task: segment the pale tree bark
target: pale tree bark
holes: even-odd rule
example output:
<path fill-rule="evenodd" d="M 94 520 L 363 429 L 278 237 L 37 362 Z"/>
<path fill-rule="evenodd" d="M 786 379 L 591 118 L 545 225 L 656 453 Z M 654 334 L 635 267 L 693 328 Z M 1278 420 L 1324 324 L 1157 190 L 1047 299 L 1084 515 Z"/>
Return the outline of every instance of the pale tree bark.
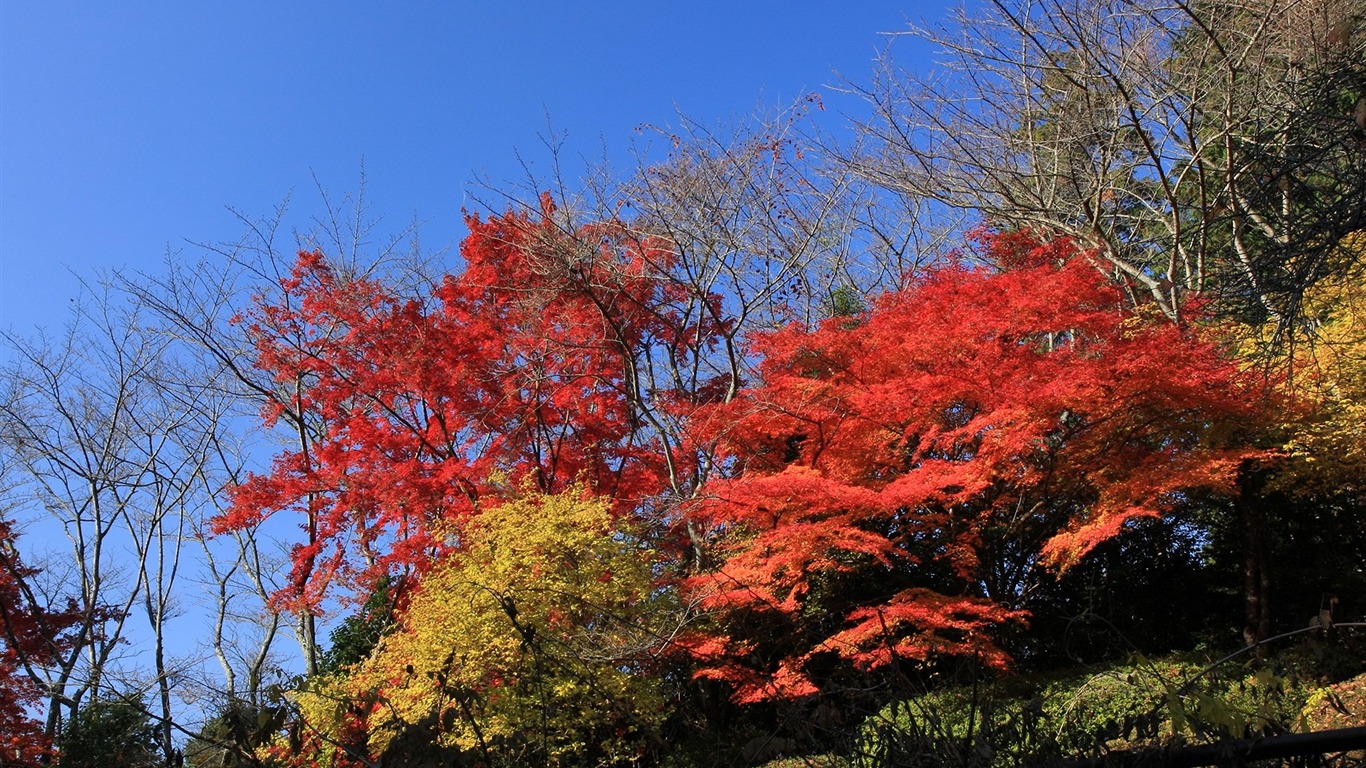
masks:
<path fill-rule="evenodd" d="M 198 522 L 211 510 L 224 475 L 215 464 L 219 456 L 216 445 L 220 432 L 227 428 L 227 410 L 232 403 L 214 388 L 205 386 L 201 370 L 168 365 L 158 380 L 161 400 L 174 421 L 145 425 L 147 451 L 155 468 L 144 488 L 149 504 L 125 512 L 124 519 L 132 551 L 142 568 L 141 610 L 152 636 L 150 681 L 144 684 L 154 701 L 162 749 L 168 761 L 174 761 L 178 726 L 183 729 L 183 718 L 172 700 L 192 682 L 196 659 L 192 651 L 181 649 L 176 658 L 167 644 L 167 625 L 187 614 L 183 594 L 187 589 L 183 575 L 197 553 L 185 550 Z"/>
<path fill-rule="evenodd" d="M 286 571 L 284 555 L 268 552 L 273 546 L 259 527 L 250 527 L 220 536 L 213 535 L 207 520 L 196 521 L 193 535 L 202 548 L 206 574 L 204 585 L 211 596 L 213 613 L 209 644 L 221 670 L 223 683 L 219 686 L 208 686 L 224 710 L 238 702 L 244 702 L 254 710 L 265 707 L 268 696 L 267 687 L 278 659 L 277 641 L 284 628 L 285 615 L 271 607 L 271 597 L 286 585 L 275 575 Z M 221 434 L 215 437 L 215 453 L 227 485 L 242 481 L 245 466 L 244 451 Z M 218 482 L 214 498 L 214 517 L 226 513 L 225 499 Z"/>
<path fill-rule="evenodd" d="M 1285 323 L 1297 322 L 1303 290 L 1335 269 L 1333 244 L 1366 224 L 1360 201 L 1366 194 L 1366 101 L 1359 121 L 1351 99 L 1359 97 L 1366 41 L 1361 14 L 1339 0 L 1252 0 L 1237 4 L 1174 0 L 1031 0 L 992 0 L 978 13 L 958 17 L 951 31 L 913 30 L 940 48 L 940 67 L 927 77 L 900 70 L 888 55 L 870 85 L 849 85 L 874 108 L 853 151 L 835 152 L 855 173 L 886 189 L 945 211 L 974 215 L 999 228 L 1027 227 L 1070 236 L 1095 252 L 1113 276 L 1178 321 L 1188 300 L 1201 295 L 1220 299 L 1228 310 Z"/>
<path fill-rule="evenodd" d="M 63 533 L 68 547 L 39 554 L 52 592 L 75 594 L 83 615 L 72 644 L 51 663 L 28 670 L 49 693 L 46 709 L 49 737 L 82 706 L 103 700 L 141 699 L 150 691 L 156 701 L 154 714 L 163 725 L 161 745 L 168 761 L 173 755 L 171 694 L 180 670 L 165 648 L 168 626 L 175 617 L 185 515 L 202 497 L 193 490 L 204 467 L 203 403 L 197 394 L 179 389 L 180 375 L 162 340 L 142 329 L 135 313 L 104 292 L 79 305 L 65 334 L 60 339 L 3 337 L 9 355 L 2 374 L 5 396 L 0 411 L 0 446 L 15 483 L 7 488 L 6 505 L 26 523 Z M 150 664 L 129 646 L 140 613 L 150 640 Z"/>

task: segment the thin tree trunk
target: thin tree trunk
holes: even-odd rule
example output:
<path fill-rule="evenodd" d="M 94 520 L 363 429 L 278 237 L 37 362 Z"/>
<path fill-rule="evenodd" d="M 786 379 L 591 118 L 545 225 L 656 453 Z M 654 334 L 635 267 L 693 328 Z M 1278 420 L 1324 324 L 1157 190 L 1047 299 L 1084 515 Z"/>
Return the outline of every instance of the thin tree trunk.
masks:
<path fill-rule="evenodd" d="M 1269 595 L 1271 583 L 1267 553 L 1267 520 L 1261 493 L 1266 481 L 1265 470 L 1253 467 L 1244 467 L 1239 478 L 1239 492 L 1236 506 L 1243 529 L 1244 541 L 1244 614 L 1243 638 L 1248 645 L 1254 645 L 1270 636 L 1271 615 Z M 1258 648 L 1256 654 L 1259 659 L 1265 657 L 1265 648 Z"/>

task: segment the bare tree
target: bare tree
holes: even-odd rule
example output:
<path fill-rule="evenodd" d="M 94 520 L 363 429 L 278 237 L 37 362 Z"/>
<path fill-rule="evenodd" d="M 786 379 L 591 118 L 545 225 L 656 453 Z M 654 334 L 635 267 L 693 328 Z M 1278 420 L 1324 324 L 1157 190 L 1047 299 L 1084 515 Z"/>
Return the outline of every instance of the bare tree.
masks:
<path fill-rule="evenodd" d="M 1237 4 L 1191 0 L 991 0 L 980 14 L 960 15 L 951 31 L 913 30 L 939 47 L 943 66 L 929 77 L 901 71 L 888 56 L 869 86 L 849 86 L 874 108 L 853 151 L 836 152 L 858 175 L 912 200 L 925 201 L 944 211 L 976 213 L 998 227 L 1029 227 L 1070 236 L 1097 252 L 1118 278 L 1177 320 L 1190 296 L 1213 294 L 1233 309 L 1286 322 L 1296 320 L 1302 290 L 1337 268 L 1340 237 L 1366 225 L 1360 201 L 1366 194 L 1366 107 L 1360 84 L 1366 70 L 1360 8 L 1338 0 L 1246 0 Z"/>
<path fill-rule="evenodd" d="M 276 639 L 284 628 L 284 616 L 271 605 L 271 597 L 285 586 L 275 575 L 284 572 L 285 557 L 272 555 L 273 544 L 258 527 L 246 528 L 221 536 L 214 536 L 206 519 L 194 523 L 194 537 L 202 546 L 206 575 L 204 585 L 211 597 L 213 612 L 209 644 L 222 672 L 222 686 L 212 687 L 212 694 L 227 706 L 239 701 L 257 710 L 265 705 L 272 664 L 276 661 Z M 227 483 L 234 484 L 243 479 L 243 452 L 228 447 L 227 435 L 216 435 L 216 453 L 221 461 Z M 214 495 L 213 516 L 224 514 L 226 500 L 219 486 Z"/>
<path fill-rule="evenodd" d="M 36 604 L 73 592 L 82 608 L 82 621 L 67 633 L 73 640 L 55 662 L 27 665 L 29 675 L 49 693 L 46 728 L 51 736 L 84 705 L 109 698 L 147 700 L 167 760 L 173 759 L 175 732 L 186 732 L 190 712 L 173 701 L 177 693 L 208 689 L 258 706 L 263 699 L 282 621 L 270 600 L 279 589 L 269 551 L 276 545 L 255 529 L 217 540 L 208 534 L 208 521 L 222 510 L 224 488 L 241 479 L 252 457 L 250 434 L 259 431 L 259 413 L 266 404 L 282 403 L 295 440 L 306 447 L 321 427 L 288 406 L 304 380 L 283 386 L 254 370 L 251 342 L 231 319 L 287 276 L 296 251 L 324 247 L 340 251 L 339 266 L 359 276 L 390 268 L 400 279 L 418 281 L 427 275 L 391 240 L 366 264 L 370 232 L 363 195 L 336 206 L 325 200 L 323 215 L 294 237 L 287 253 L 275 246 L 284 211 L 267 220 L 242 219 L 249 231 L 239 243 L 213 248 L 202 264 L 171 263 L 165 276 L 115 276 L 112 287 L 86 293 L 60 337 L 2 335 L 7 354 L 0 376 L 0 459 L 9 472 L 0 504 L 26 522 L 58 534 L 68 545 L 26 557 L 45 566 L 30 586 Z M 207 569 L 214 615 L 208 644 L 223 666 L 224 685 L 200 679 L 200 659 L 167 646 L 169 628 L 189 609 L 185 576 L 201 562 Z M 316 617 L 300 612 L 293 622 L 307 672 L 316 668 Z M 43 538 L 34 536 L 24 542 L 31 548 Z"/>
<path fill-rule="evenodd" d="M 56 580 L 51 588 L 75 594 L 83 616 L 72 642 L 54 662 L 28 669 L 48 693 L 46 729 L 53 736 L 63 718 L 96 701 L 155 692 L 162 727 L 162 748 L 168 760 L 173 755 L 171 694 L 179 669 L 166 648 L 167 626 L 177 614 L 176 599 L 187 513 L 203 497 L 197 491 L 205 457 L 205 406 L 200 393 L 178 387 L 182 378 L 163 341 L 140 327 L 136 314 L 104 292 L 79 305 L 66 333 L 58 339 L 3 336 L 9 355 L 2 373 L 5 393 L 0 410 L 0 446 L 14 482 L 6 490 L 6 505 L 31 524 L 65 534 L 66 550 L 47 552 L 45 576 Z M 150 634 L 150 676 L 125 645 L 138 631 Z M 134 630 L 139 613 L 146 627 Z"/>

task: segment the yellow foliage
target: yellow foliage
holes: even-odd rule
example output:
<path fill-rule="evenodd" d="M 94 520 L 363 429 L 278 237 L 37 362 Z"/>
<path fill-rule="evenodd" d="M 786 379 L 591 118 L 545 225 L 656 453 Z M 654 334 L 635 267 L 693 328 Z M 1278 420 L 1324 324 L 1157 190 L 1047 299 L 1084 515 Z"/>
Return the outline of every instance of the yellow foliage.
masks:
<path fill-rule="evenodd" d="M 657 684 L 646 672 L 651 652 L 658 649 L 660 635 L 650 626 L 673 613 L 653 583 L 652 554 L 613 520 L 606 503 L 573 490 L 554 496 L 527 493 L 484 512 L 461 535 L 461 548 L 431 570 L 409 603 L 398 628 L 387 635 L 366 661 L 340 676 L 315 682 L 295 695 L 302 718 L 331 744 L 364 741 L 364 750 L 376 758 L 391 750 L 410 755 L 413 741 L 494 763 L 564 765 L 627 763 L 662 718 L 663 704 Z M 363 712 L 363 737 L 348 732 L 348 712 Z"/>
<path fill-rule="evenodd" d="M 1275 482 L 1275 487 L 1300 493 L 1366 492 L 1366 267 L 1359 263 L 1350 270 L 1318 283 L 1304 297 L 1305 325 L 1288 333 L 1281 329 L 1262 328 L 1261 344 L 1267 348 L 1273 332 L 1280 333 L 1278 359 L 1288 373 L 1286 387 L 1304 411 L 1289 414 L 1288 461 Z M 1356 254 L 1366 254 L 1366 231 L 1346 238 L 1340 247 Z"/>

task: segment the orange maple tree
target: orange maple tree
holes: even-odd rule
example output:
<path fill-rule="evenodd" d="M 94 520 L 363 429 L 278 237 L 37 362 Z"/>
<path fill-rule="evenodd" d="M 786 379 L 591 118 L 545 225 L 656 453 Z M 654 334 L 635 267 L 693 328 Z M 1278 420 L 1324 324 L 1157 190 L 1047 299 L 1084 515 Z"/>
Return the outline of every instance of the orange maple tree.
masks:
<path fill-rule="evenodd" d="M 813 671 L 840 657 L 865 668 L 965 653 L 997 667 L 1008 659 L 992 638 L 997 624 L 1026 618 L 1030 591 L 1049 570 L 1060 573 L 1136 519 L 1179 511 L 1194 491 L 1232 493 L 1238 466 L 1255 452 L 1248 442 L 1258 414 L 1258 389 L 1207 335 L 1138 309 L 1067 241 L 1040 242 L 1026 233 L 981 235 L 980 252 L 928 273 L 906 290 L 881 297 L 861 316 L 832 318 L 817 328 L 788 327 L 757 339 L 762 381 L 733 402 L 709 408 L 697 429 L 716 438 L 732 479 L 711 483 L 688 515 L 711 531 L 715 567 L 688 580 L 686 591 L 721 617 L 715 631 L 687 639 L 706 676 L 731 681 L 741 702 L 816 693 L 821 681 Z"/>
<path fill-rule="evenodd" d="M 309 535 L 293 552 L 292 607 L 315 606 L 338 581 L 363 590 L 385 574 L 422 571 L 460 541 L 463 523 L 512 486 L 554 495 L 577 483 L 622 514 L 648 513 L 669 490 L 684 498 L 705 471 L 728 478 L 709 481 L 683 508 L 690 546 L 712 564 L 681 583 L 687 597 L 718 617 L 712 629 L 681 637 L 705 675 L 733 682 L 740 702 L 815 693 L 828 658 L 868 667 L 967 652 L 997 666 L 1007 659 L 992 637 L 998 624 L 1026 618 L 1031 592 L 1049 570 L 1060 573 L 1135 519 L 1177 512 L 1194 493 L 1232 493 L 1238 468 L 1252 456 L 1261 393 L 1204 331 L 1137 308 L 1066 240 L 1042 242 L 1025 233 L 982 235 L 979 252 L 927 273 L 857 316 L 833 318 L 817 328 L 788 327 L 756 338 L 759 381 L 726 403 L 700 362 L 726 332 L 718 296 L 704 312 L 682 284 L 668 280 L 670 245 L 613 222 L 564 231 L 548 202 L 538 216 L 470 217 L 463 273 L 446 278 L 426 300 L 400 298 L 379 284 L 338 275 L 318 253 L 303 253 L 279 300 L 244 318 L 258 342 L 258 365 L 274 373 L 283 394 L 272 417 L 304 413 L 316 436 L 237 488 L 223 528 L 248 525 L 281 510 L 300 511 Z"/>

